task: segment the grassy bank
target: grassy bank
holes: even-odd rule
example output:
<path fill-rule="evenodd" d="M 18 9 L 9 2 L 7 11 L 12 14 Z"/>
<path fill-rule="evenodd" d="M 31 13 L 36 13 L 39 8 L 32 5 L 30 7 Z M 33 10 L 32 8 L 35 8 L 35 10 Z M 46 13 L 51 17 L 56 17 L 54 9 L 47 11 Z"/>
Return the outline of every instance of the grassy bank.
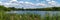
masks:
<path fill-rule="evenodd" d="M 44 17 L 41 16 L 41 15 L 28 13 L 24 14 L 18 14 L 14 13 L 10 14 L 4 13 L 4 11 L 0 11 L 0 20 L 60 20 L 60 15 L 59 17 L 57 12 L 56 16 L 54 13 L 51 17 L 49 14 L 50 13 L 46 13 Z"/>
<path fill-rule="evenodd" d="M 40 20 L 40 15 L 32 14 L 7 14 L 0 12 L 1 16 L 0 15 L 0 20 Z"/>

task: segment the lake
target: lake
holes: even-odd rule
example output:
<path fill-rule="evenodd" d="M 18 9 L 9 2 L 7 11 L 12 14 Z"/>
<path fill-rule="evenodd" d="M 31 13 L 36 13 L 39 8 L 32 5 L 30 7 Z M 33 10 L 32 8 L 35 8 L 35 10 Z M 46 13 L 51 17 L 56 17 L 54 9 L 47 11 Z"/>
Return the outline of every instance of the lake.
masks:
<path fill-rule="evenodd" d="M 47 13 L 52 16 L 53 14 L 57 14 L 60 15 L 60 11 L 8 11 L 5 13 L 10 13 L 10 14 L 14 13 L 21 14 L 26 14 L 26 13 L 30 14 L 30 13 L 34 14 L 38 14 L 45 15 Z"/>

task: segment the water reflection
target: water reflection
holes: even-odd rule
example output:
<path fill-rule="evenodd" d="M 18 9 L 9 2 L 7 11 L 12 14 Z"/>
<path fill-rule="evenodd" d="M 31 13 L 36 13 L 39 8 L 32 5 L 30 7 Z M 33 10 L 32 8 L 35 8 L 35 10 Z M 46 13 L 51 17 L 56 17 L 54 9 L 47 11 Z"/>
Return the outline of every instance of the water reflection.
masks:
<path fill-rule="evenodd" d="M 14 13 L 21 14 L 28 13 L 37 14 L 46 15 L 44 14 L 49 13 L 50 17 L 51 16 L 54 14 L 58 13 L 59 16 L 60 12 L 60 11 L 8 11 L 5 13 Z"/>

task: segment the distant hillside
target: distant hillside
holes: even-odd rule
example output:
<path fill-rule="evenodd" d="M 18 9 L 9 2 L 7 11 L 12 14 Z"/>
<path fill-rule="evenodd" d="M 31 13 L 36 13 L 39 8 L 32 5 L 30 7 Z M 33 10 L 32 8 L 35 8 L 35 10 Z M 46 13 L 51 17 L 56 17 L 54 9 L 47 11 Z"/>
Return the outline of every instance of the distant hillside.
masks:
<path fill-rule="evenodd" d="M 15 8 L 15 10 L 19 11 L 17 10 L 27 11 L 60 11 L 60 7 L 51 7 L 49 8 L 41 8 L 29 9 L 18 8 L 18 9 Z"/>
<path fill-rule="evenodd" d="M 48 8 L 38 8 L 38 10 L 45 11 L 60 11 L 60 7 L 52 7 Z"/>
<path fill-rule="evenodd" d="M 18 8 L 12 7 L 6 8 L 5 6 L 1 5 L 0 6 L 0 10 L 11 11 L 9 10 L 17 11 L 21 11 L 19 10 L 24 11 L 60 11 L 60 7 L 56 7 L 44 8 L 40 8 L 30 9 Z"/>

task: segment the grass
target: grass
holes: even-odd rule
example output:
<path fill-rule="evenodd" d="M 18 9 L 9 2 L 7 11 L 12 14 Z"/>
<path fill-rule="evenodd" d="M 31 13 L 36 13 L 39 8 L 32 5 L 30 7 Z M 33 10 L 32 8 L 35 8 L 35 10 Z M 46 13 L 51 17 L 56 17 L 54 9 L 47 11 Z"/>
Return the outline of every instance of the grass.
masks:
<path fill-rule="evenodd" d="M 55 15 L 54 13 L 51 17 L 49 14 L 50 13 L 46 13 L 44 17 L 43 19 L 41 15 L 28 13 L 24 14 L 15 14 L 17 13 L 13 14 L 15 13 L 11 14 L 7 14 L 3 12 L 5 11 L 1 11 L 0 14 L 0 20 L 60 20 L 60 16 L 57 15 L 58 13 Z"/>

